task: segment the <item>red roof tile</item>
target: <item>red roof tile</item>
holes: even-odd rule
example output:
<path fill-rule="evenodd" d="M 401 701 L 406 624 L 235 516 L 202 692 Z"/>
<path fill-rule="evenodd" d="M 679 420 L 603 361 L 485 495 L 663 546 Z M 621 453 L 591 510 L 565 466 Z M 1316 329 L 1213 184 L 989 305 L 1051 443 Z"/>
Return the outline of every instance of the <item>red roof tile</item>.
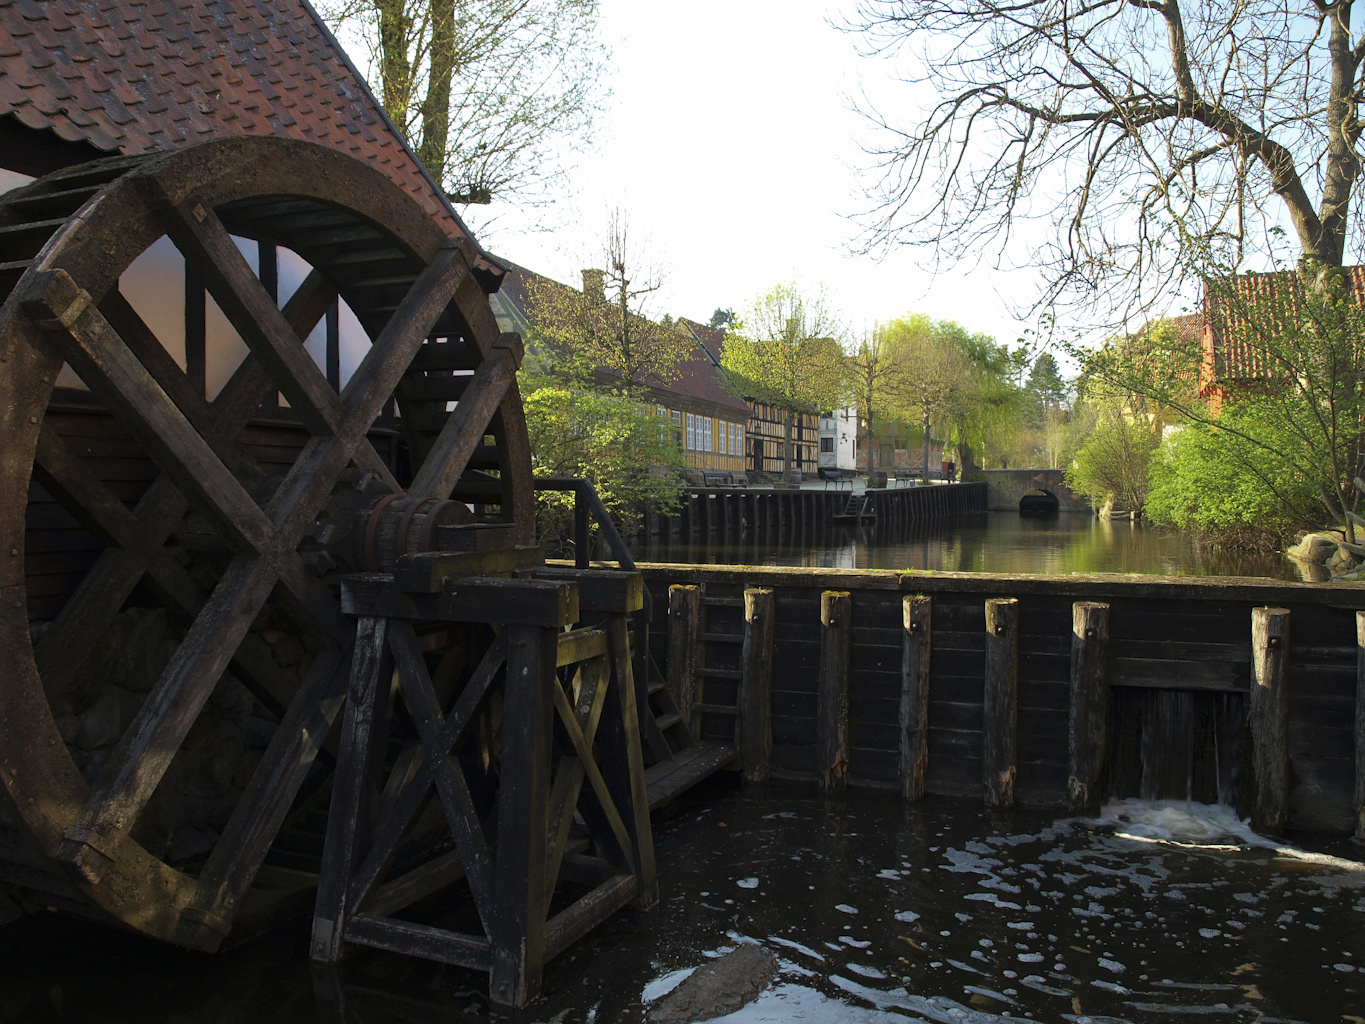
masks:
<path fill-rule="evenodd" d="M 23 124 L 111 152 L 138 154 L 214 138 L 246 134 L 275 135 L 327 144 L 380 166 L 453 236 L 471 235 L 384 117 L 377 102 L 305 0 L 161 0 L 157 3 L 129 0 L 0 0 L 0 115 L 12 115 Z M 489 262 L 495 276 L 503 269 Z"/>

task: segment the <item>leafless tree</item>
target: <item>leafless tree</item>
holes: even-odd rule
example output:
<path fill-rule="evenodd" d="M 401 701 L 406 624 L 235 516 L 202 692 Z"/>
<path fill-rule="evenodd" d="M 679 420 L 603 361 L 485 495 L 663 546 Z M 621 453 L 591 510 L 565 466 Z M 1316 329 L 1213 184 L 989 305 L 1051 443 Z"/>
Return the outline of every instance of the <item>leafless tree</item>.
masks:
<path fill-rule="evenodd" d="M 370 77 L 389 115 L 435 178 L 457 203 L 486 203 L 511 198 L 528 205 L 547 197 L 547 186 L 560 177 L 568 165 L 567 156 L 588 142 L 605 92 L 599 83 L 610 54 L 597 35 L 598 0 L 332 0 L 320 4 L 320 12 L 333 26 L 359 34 L 369 52 Z"/>
<path fill-rule="evenodd" d="M 1080 301 L 1109 323 L 1146 308 L 1177 285 L 1193 266 L 1233 268 L 1275 252 L 1288 227 L 1299 255 L 1329 268 L 1360 258 L 1360 211 L 1354 201 L 1361 173 L 1358 112 L 1365 42 L 1351 24 L 1353 0 L 859 0 L 844 27 L 859 33 L 865 54 L 892 60 L 915 96 L 935 92 L 938 99 L 916 118 L 892 114 L 868 98 L 860 106 L 879 129 L 867 151 L 879 176 L 869 193 L 865 246 L 924 245 L 945 261 L 979 260 L 984 247 L 1005 254 L 1016 241 L 1031 247 L 1025 258 L 1048 275 L 1041 303 Z M 1094 301 L 1121 297 L 1123 306 Z"/>

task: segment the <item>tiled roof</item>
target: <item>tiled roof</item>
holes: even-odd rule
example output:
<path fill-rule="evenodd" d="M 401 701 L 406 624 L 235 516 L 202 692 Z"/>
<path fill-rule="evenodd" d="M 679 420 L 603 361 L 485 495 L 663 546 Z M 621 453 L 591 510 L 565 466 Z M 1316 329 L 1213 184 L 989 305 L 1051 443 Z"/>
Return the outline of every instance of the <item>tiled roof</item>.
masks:
<path fill-rule="evenodd" d="M 1267 326 L 1276 327 L 1251 316 L 1249 312 L 1257 307 L 1270 307 L 1266 315 L 1277 316 L 1276 305 L 1286 314 L 1297 310 L 1302 296 L 1297 273 L 1292 270 L 1274 273 L 1237 275 L 1205 286 L 1202 345 L 1201 392 L 1206 394 L 1216 387 L 1232 383 L 1268 380 L 1279 373 L 1264 343 L 1257 340 Z M 1365 266 L 1343 267 L 1352 303 L 1365 303 Z"/>
<path fill-rule="evenodd" d="M 724 388 L 717 362 L 711 359 L 701 340 L 697 343 L 679 366 L 679 377 L 666 385 L 650 385 L 652 390 L 662 395 L 673 394 L 712 403 L 732 410 L 746 419 L 748 415 L 748 404 Z M 502 287 L 492 303 L 503 328 L 525 332 L 530 323 L 527 308 L 531 290 L 537 286 L 576 291 L 569 286 L 545 277 L 509 261 L 500 259 L 500 263 L 508 268 Z M 691 321 L 679 321 L 679 330 Z M 695 338 L 695 332 L 687 331 Z"/>
<path fill-rule="evenodd" d="M 377 166 L 411 194 L 453 236 L 470 234 L 385 117 L 378 103 L 306 0 L 0 0 L 0 115 L 11 115 L 24 125 L 112 153 L 141 154 L 215 138 L 240 135 L 275 135 L 326 144 Z"/>

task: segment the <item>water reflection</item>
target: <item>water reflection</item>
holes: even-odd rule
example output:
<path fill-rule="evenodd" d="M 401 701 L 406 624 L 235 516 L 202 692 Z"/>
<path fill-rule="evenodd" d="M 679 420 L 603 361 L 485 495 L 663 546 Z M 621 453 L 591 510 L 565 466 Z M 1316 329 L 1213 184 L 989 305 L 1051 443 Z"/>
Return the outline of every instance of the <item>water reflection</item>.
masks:
<path fill-rule="evenodd" d="M 880 523 L 858 527 L 834 526 L 770 532 L 752 531 L 737 537 L 714 536 L 704 539 L 660 535 L 638 541 L 633 550 L 637 560 L 843 568 L 1054 574 L 1098 572 L 1173 575 L 1255 576 L 1297 580 L 1303 578 L 1293 562 L 1276 551 L 1230 551 L 1200 543 L 1190 535 L 1125 520 L 1109 521 L 1075 513 L 1050 516 L 1021 516 L 1016 513 L 991 513 L 957 519 L 924 520 L 897 526 Z"/>
<path fill-rule="evenodd" d="M 896 795 L 856 790 L 840 803 L 826 803 L 804 786 L 740 792 L 720 781 L 693 794 L 655 831 L 663 900 L 655 912 L 618 915 L 547 967 L 543 997 L 515 1019 L 566 1024 L 647 1021 L 650 1005 L 700 964 L 742 942 L 759 942 L 780 959 L 777 984 L 726 1021 L 992 1023 L 1010 1019 L 1138 1024 L 1199 1019 L 1320 1022 L 1352 1019 L 1365 1004 L 1365 870 L 1344 840 L 1307 851 L 1259 839 L 1227 812 L 1191 804 L 1167 809 L 1134 802 L 1112 805 L 1101 820 L 1061 819 L 1041 813 L 992 814 L 950 799 L 908 805 Z M 187 953 L 46 915 L 0 930 L 0 1021 L 387 1024 L 488 1019 L 485 976 L 379 952 L 361 952 L 336 972 L 311 971 L 303 926 L 214 958 Z"/>

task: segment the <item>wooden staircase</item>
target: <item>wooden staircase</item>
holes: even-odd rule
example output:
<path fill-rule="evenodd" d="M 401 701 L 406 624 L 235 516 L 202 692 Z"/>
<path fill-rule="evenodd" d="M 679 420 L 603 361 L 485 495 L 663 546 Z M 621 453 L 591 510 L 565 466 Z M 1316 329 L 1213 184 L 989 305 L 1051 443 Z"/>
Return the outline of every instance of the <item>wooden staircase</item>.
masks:
<path fill-rule="evenodd" d="M 870 498 L 866 492 L 860 493 L 851 493 L 843 512 L 833 517 L 835 522 L 861 522 L 868 519 L 876 519 L 876 512 L 870 508 Z"/>

